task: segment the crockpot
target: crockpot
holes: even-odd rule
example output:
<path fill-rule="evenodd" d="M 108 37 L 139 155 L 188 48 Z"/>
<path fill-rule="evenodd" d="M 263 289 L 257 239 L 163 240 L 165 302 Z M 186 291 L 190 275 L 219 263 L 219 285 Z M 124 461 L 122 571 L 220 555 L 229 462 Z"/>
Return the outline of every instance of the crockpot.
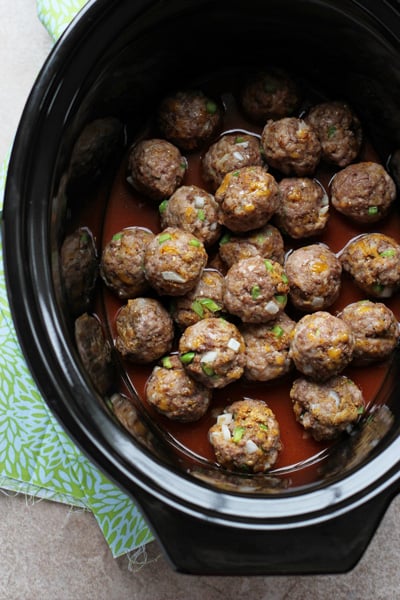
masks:
<path fill-rule="evenodd" d="M 172 451 L 167 437 L 141 414 L 148 437 L 135 439 L 116 422 L 83 369 L 75 348 L 72 323 L 60 284 L 60 246 L 76 183 L 68 179 L 74 146 L 85 125 L 92 120 L 112 117 L 124 124 L 125 145 L 133 138 L 165 89 L 203 76 L 212 70 L 279 61 L 317 81 L 334 96 L 338 89 L 348 98 L 368 125 L 369 134 L 383 161 L 400 147 L 400 17 L 398 0 L 221 0 L 217 3 L 207 0 L 98 0 L 89 2 L 51 52 L 30 94 L 16 136 L 8 172 L 3 219 L 5 264 L 9 297 L 16 328 L 25 357 L 47 404 L 79 447 L 119 486 L 136 501 L 175 569 L 194 574 L 282 574 L 343 572 L 353 567 L 362 555 L 381 518 L 400 485 L 400 425 L 397 356 L 380 392 L 382 403 L 391 412 L 381 435 L 354 460 L 346 449 L 337 453 L 339 468 L 332 468 L 330 474 L 304 486 L 274 489 L 267 476 L 265 489 L 255 489 L 245 479 L 225 476 L 211 465 L 195 464 L 189 468 L 184 454 Z"/>

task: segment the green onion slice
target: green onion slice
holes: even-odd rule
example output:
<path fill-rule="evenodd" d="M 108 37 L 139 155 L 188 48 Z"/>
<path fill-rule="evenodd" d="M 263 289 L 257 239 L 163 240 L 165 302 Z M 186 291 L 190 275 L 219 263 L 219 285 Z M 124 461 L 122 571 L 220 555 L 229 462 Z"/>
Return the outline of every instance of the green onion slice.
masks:
<path fill-rule="evenodd" d="M 112 238 L 112 241 L 119 241 L 122 237 L 122 232 L 120 232 L 115 234 L 114 234 Z"/>
<path fill-rule="evenodd" d="M 196 353 L 192 351 L 180 355 L 180 359 L 183 364 L 190 364 L 193 360 L 196 354 Z"/>
<path fill-rule="evenodd" d="M 203 209 L 199 209 L 197 212 L 197 216 L 199 220 L 203 222 L 206 218 L 205 211 Z"/>
<path fill-rule="evenodd" d="M 280 338 L 284 333 L 284 331 L 282 327 L 278 325 L 275 325 L 271 330 L 274 336 Z"/>
<path fill-rule="evenodd" d="M 203 371 L 207 376 L 211 377 L 215 375 L 215 373 L 212 367 L 208 364 L 204 362 L 200 364 Z"/>
<path fill-rule="evenodd" d="M 330 126 L 329 125 L 327 135 L 328 133 L 328 139 L 331 139 L 335 134 L 337 130 L 338 129 L 334 126 Z"/>
<path fill-rule="evenodd" d="M 264 264 L 268 272 L 269 270 L 269 272 L 273 271 L 273 264 L 267 259 L 265 259 L 264 262 Z"/>
<path fill-rule="evenodd" d="M 168 356 L 166 356 L 161 359 L 162 366 L 167 369 L 172 369 L 173 365 L 172 366 L 171 358 Z"/>
<path fill-rule="evenodd" d="M 199 240 L 195 239 L 191 239 L 189 242 L 189 246 L 190 245 L 194 247 L 199 247 L 201 246 L 201 242 Z"/>
<path fill-rule="evenodd" d="M 269 431 L 267 430 L 269 429 L 267 425 L 263 423 L 259 423 L 261 424 L 259 425 L 261 430 L 265 431 Z"/>
<path fill-rule="evenodd" d="M 231 234 L 227 233 L 225 233 L 220 240 L 219 244 L 221 245 L 225 244 L 229 242 L 231 238 Z"/>
<path fill-rule="evenodd" d="M 378 214 L 378 207 L 376 206 L 370 206 L 368 209 L 368 214 L 370 215 L 374 215 Z"/>
<path fill-rule="evenodd" d="M 253 300 L 254 300 L 258 299 L 261 293 L 261 291 L 259 285 L 254 285 L 251 290 L 251 296 Z"/>
<path fill-rule="evenodd" d="M 285 304 L 287 301 L 287 295 L 283 294 L 284 295 L 275 295 L 275 297 L 276 301 L 280 304 Z"/>
<path fill-rule="evenodd" d="M 244 434 L 245 430 L 245 428 L 240 426 L 236 426 L 233 431 L 232 440 L 234 443 L 238 443 L 242 438 Z"/>
<path fill-rule="evenodd" d="M 160 215 L 164 213 L 166 209 L 168 204 L 168 200 L 166 199 L 165 199 L 160 203 L 159 208 Z"/>
<path fill-rule="evenodd" d="M 215 114 L 217 111 L 217 104 L 214 102 L 210 100 L 211 101 L 208 101 L 206 105 L 206 109 L 209 114 Z"/>
<path fill-rule="evenodd" d="M 171 239 L 172 237 L 169 233 L 159 234 L 158 240 L 159 244 L 161 244 L 166 241 Z"/>
<path fill-rule="evenodd" d="M 395 256 L 396 252 L 393 248 L 389 249 L 388 249 L 380 253 L 380 256 L 384 258 L 387 258 Z"/>

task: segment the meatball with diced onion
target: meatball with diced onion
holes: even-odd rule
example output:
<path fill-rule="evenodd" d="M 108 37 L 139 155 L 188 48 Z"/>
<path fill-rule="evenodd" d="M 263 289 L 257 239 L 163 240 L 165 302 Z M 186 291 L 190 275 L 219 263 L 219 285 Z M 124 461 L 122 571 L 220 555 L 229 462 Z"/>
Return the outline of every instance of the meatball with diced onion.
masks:
<path fill-rule="evenodd" d="M 154 238 L 147 246 L 144 257 L 144 266 L 145 276 L 150 285 L 161 295 L 181 296 L 187 293 L 197 285 L 207 261 L 207 254 L 201 241 L 193 235 L 181 229 L 173 227 L 168 227 L 158 234 Z"/>
<path fill-rule="evenodd" d="M 235 325 L 221 318 L 206 318 L 187 328 L 183 333 L 179 341 L 179 348 L 180 358 L 190 376 L 209 388 L 222 388 L 239 379 L 243 373 L 245 362 L 245 346 L 243 338 L 238 329 Z"/>
<path fill-rule="evenodd" d="M 217 421 L 209 430 L 209 439 L 219 464 L 228 470 L 261 473 L 268 471 L 276 462 L 282 448 L 279 425 L 273 412 L 264 401 L 255 399 L 245 399 L 237 401 L 226 407 L 223 413 L 217 417 Z"/>
<path fill-rule="evenodd" d="M 283 264 L 285 251 L 283 238 L 279 230 L 268 222 L 266 225 L 258 229 L 250 231 L 241 235 L 236 235 L 230 232 L 225 232 L 219 242 L 219 255 L 225 265 L 230 267 L 241 259 L 248 258 L 258 255 Z"/>
<path fill-rule="evenodd" d="M 297 421 L 316 441 L 335 439 L 345 431 L 349 432 L 365 411 L 363 396 L 359 387 L 346 376 L 338 375 L 322 383 L 303 378 L 296 379 L 291 387 L 290 395 L 293 405 L 293 410 Z"/>

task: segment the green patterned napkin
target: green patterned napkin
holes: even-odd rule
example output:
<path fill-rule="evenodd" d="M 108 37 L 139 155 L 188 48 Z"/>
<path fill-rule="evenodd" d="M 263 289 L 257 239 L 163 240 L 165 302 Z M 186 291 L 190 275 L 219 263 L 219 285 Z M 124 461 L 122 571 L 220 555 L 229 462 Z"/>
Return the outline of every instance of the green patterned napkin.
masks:
<path fill-rule="evenodd" d="M 92 511 L 115 557 L 128 552 L 152 540 L 152 534 L 132 500 L 106 478 L 79 450 L 56 421 L 40 394 L 28 369 L 19 346 L 12 320 L 6 292 L 1 242 L 0 238 L 0 467 L 0 488 L 78 506 Z M 59 36 L 77 12 L 84 4 L 84 0 L 37 0 L 40 18 L 55 39 Z M 0 172 L 0 206 L 1 210 L 6 171 L 7 158 Z"/>

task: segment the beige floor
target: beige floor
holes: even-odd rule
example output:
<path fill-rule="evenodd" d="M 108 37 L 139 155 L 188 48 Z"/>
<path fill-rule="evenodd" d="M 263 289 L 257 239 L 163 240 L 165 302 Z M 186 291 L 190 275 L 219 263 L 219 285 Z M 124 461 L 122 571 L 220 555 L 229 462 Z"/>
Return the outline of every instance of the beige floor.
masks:
<path fill-rule="evenodd" d="M 394 600 L 400 598 L 400 500 L 396 499 L 388 511 L 364 557 L 353 571 L 345 575 L 309 577 L 194 577 L 175 574 L 161 555 L 157 542 L 148 545 L 146 561 L 143 555 L 131 561 L 126 557 L 114 560 L 92 515 L 88 512 L 72 510 L 62 505 L 43 501 L 34 502 L 21 496 L 13 496 L 0 492 L 0 600 L 73 600 L 79 599 L 114 600 L 142 599 L 157 600 L 213 600 L 231 598 L 282 600 L 316 600 L 320 599 L 349 600 Z M 9 148 L 23 106 L 37 72 L 51 47 L 47 34 L 37 20 L 35 12 L 35 0 L 0 0 L 0 161 Z"/>

